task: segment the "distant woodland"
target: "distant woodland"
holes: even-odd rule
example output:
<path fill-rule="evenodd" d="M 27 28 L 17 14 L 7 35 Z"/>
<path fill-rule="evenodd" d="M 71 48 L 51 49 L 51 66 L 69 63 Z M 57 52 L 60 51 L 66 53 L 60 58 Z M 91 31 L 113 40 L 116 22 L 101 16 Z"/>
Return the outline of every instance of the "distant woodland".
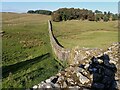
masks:
<path fill-rule="evenodd" d="M 53 11 L 45 10 L 38 10 L 32 11 L 34 10 L 30 10 L 26 13 L 33 13 L 40 14 L 51 15 L 53 21 L 57 22 L 62 21 L 71 20 L 73 19 L 78 20 L 82 20 L 97 21 L 106 21 L 104 22 L 118 20 L 119 16 L 118 14 L 114 14 L 109 11 L 108 12 L 104 12 L 97 10 L 96 10 L 93 12 L 92 10 L 82 9 L 77 8 L 79 9 L 71 8 L 61 8 L 57 10 L 52 12 Z"/>
<path fill-rule="evenodd" d="M 51 15 L 52 11 L 46 10 L 34 10 L 36 11 L 32 10 L 30 10 L 26 13 L 38 14 L 40 14 Z"/>

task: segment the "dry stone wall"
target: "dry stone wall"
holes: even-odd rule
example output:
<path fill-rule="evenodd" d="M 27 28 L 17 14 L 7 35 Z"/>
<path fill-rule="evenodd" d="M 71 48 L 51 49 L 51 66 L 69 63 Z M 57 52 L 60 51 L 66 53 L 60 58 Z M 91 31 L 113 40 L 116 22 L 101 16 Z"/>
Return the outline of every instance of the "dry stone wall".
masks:
<path fill-rule="evenodd" d="M 83 59 L 87 58 L 83 56 L 89 56 L 91 59 L 91 57 L 96 55 L 100 55 L 102 51 L 101 49 L 93 49 L 95 50 L 91 49 L 85 49 L 87 48 L 83 49 L 76 48 L 72 50 L 64 48 L 57 40 L 54 35 L 52 29 L 52 25 L 51 21 L 48 20 L 48 25 L 49 29 L 47 30 L 49 30 L 50 42 L 53 50 L 56 56 L 59 60 L 65 60 L 70 64 L 78 64 L 78 63 L 83 61 Z M 90 51 L 89 53 L 87 52 Z"/>
<path fill-rule="evenodd" d="M 49 32 L 51 45 L 53 50 L 55 54 L 58 58 L 60 60 L 73 60 L 73 63 L 68 66 L 65 70 L 61 71 L 60 71 L 55 75 L 44 81 L 42 81 L 38 84 L 33 86 L 32 88 L 36 90 L 40 89 L 43 90 L 47 89 L 56 90 L 61 90 L 61 88 L 65 88 L 77 90 L 108 90 L 120 90 L 120 65 L 119 61 L 120 51 L 118 51 L 120 48 L 120 43 L 115 43 L 112 45 L 105 51 L 101 49 L 93 48 L 95 49 L 84 48 L 82 49 L 76 48 L 72 50 L 68 50 L 61 46 L 54 36 L 53 32 L 52 31 L 52 25 L 50 21 L 48 21 L 49 27 Z"/>
<path fill-rule="evenodd" d="M 50 22 L 48 19 L 48 28 L 49 26 L 48 31 L 49 29 L 50 42 L 54 53 L 59 60 L 65 60 L 70 64 L 78 64 L 78 63 L 83 61 L 83 59 L 87 58 L 83 56 L 89 56 L 91 58 L 93 56 L 100 55 L 102 51 L 101 49 L 96 49 L 98 48 L 94 49 L 88 49 L 84 48 L 86 49 L 82 48 L 84 49 L 75 48 L 70 50 L 71 49 L 67 49 L 65 48 L 58 42 L 53 33 L 52 26 L 51 20 Z M 87 52 L 90 51 L 89 53 Z"/>
<path fill-rule="evenodd" d="M 55 54 L 59 60 L 68 60 L 70 52 L 70 50 L 66 49 L 61 45 L 60 44 L 55 37 L 52 30 L 52 25 L 51 21 L 48 20 L 48 25 L 49 29 L 47 30 L 49 30 L 50 42 L 53 50 Z"/>
<path fill-rule="evenodd" d="M 94 49 L 92 50 L 87 48 L 80 51 L 80 52 L 81 54 L 81 61 L 83 62 L 79 62 L 78 65 L 74 64 L 69 65 L 65 70 L 61 71 L 58 72 L 55 76 L 51 76 L 51 77 L 43 81 L 42 81 L 38 84 L 33 86 L 32 88 L 35 90 L 41 89 L 42 90 L 48 89 L 53 90 L 60 90 L 64 88 L 70 90 L 68 89 L 73 90 L 71 89 L 76 90 L 120 90 L 120 76 L 119 71 L 120 73 L 119 60 L 120 52 L 118 52 L 119 47 L 119 43 L 114 43 L 114 44 L 110 46 L 107 50 L 107 51 L 102 52 L 98 50 Z M 76 53 L 79 52 L 79 50 L 76 50 Z M 77 58 L 76 61 L 74 62 L 77 62 Z M 92 57 L 92 58 L 89 57 L 93 56 Z"/>

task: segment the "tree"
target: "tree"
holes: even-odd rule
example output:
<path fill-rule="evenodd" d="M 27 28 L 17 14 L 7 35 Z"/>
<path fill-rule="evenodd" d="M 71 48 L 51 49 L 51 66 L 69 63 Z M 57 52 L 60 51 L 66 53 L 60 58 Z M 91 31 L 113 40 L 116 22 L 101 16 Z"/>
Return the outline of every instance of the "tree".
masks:
<path fill-rule="evenodd" d="M 88 20 L 91 21 L 95 21 L 95 17 L 94 13 L 90 13 L 88 16 Z"/>
<path fill-rule="evenodd" d="M 26 13 L 36 13 L 32 10 L 30 10 Z"/>
<path fill-rule="evenodd" d="M 103 19 L 105 22 L 109 21 L 109 18 L 105 15 Z"/>
<path fill-rule="evenodd" d="M 102 11 L 96 10 L 95 9 L 95 13 L 97 14 L 99 14 L 97 13 L 102 14 Z"/>
<path fill-rule="evenodd" d="M 96 23 L 98 21 L 100 21 L 100 19 L 97 15 L 95 18 Z"/>
<path fill-rule="evenodd" d="M 67 16 L 65 14 L 62 16 L 62 20 L 66 21 L 67 20 Z"/>
<path fill-rule="evenodd" d="M 62 21 L 62 18 L 59 13 L 55 12 L 53 12 L 51 16 L 53 21 L 60 22 L 58 21 Z"/>
<path fill-rule="evenodd" d="M 35 10 L 35 13 L 40 14 L 51 15 L 52 12 L 47 10 Z"/>
<path fill-rule="evenodd" d="M 96 10 L 94 11 L 96 12 L 92 12 L 92 10 L 83 9 L 79 9 L 78 7 L 78 9 L 70 8 L 61 8 L 57 10 L 52 13 L 52 17 L 53 21 L 60 21 L 65 20 L 63 21 L 75 19 L 76 20 L 81 20 L 79 19 L 83 20 L 96 21 L 102 21 L 100 20 L 107 21 L 112 20 L 112 16 L 113 14 L 109 11 L 110 12 L 106 12 L 102 13 L 102 11 Z M 117 16 L 113 16 L 113 21 L 116 17 Z"/>
<path fill-rule="evenodd" d="M 108 12 L 104 12 L 104 15 L 108 14 L 106 13 Z"/>
<path fill-rule="evenodd" d="M 112 17 L 113 22 L 114 20 L 118 20 L 118 14 L 113 14 Z"/>
<path fill-rule="evenodd" d="M 109 17 L 111 14 L 109 10 L 108 13 Z"/>
<path fill-rule="evenodd" d="M 34 14 L 32 13 L 40 14 L 51 15 L 52 11 L 46 10 L 38 10 L 32 11 L 34 10 L 30 10 L 26 13 L 30 13 Z"/>
<path fill-rule="evenodd" d="M 67 20 L 76 19 L 83 19 L 83 20 L 87 19 L 93 21 L 94 19 L 94 13 L 90 10 L 85 9 L 81 9 L 67 8 L 61 8 L 55 11 L 54 12 L 54 13 L 58 13 L 59 14 L 61 19 L 65 21 Z M 55 21 L 54 18 L 56 17 L 53 17 L 57 15 L 52 14 L 53 20 L 54 21 Z"/>
<path fill-rule="evenodd" d="M 110 11 L 108 11 L 107 16 L 110 20 L 111 15 Z"/>

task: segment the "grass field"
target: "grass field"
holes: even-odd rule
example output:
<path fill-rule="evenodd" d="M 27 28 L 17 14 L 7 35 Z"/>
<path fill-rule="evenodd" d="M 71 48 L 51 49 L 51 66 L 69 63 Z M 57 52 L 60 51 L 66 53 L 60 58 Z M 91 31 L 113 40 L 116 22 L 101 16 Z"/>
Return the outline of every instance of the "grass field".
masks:
<path fill-rule="evenodd" d="M 18 88 L 23 88 L 23 87 L 27 88 L 31 87 L 36 84 L 41 83 L 39 82 L 48 78 L 58 72 L 58 70 L 62 68 L 59 64 L 54 58 L 52 52 L 49 39 L 48 31 L 48 27 L 47 20 L 51 19 L 51 17 L 50 16 L 35 14 L 26 14 L 6 13 L 2 13 L 2 18 L 3 26 L 2 26 L 4 33 L 2 39 L 3 40 L 2 45 L 2 61 L 3 83 L 3 88 L 7 87 L 7 88 L 11 87 Z M 73 20 L 69 21 L 57 22 L 52 22 L 53 24 L 53 30 L 55 35 L 60 43 L 67 48 L 72 48 L 76 46 L 83 47 L 87 47 L 94 48 L 92 47 L 104 48 L 108 47 L 111 43 L 116 42 L 118 41 L 118 39 L 117 21 L 111 22 L 98 22 L 82 21 Z"/>
<path fill-rule="evenodd" d="M 27 88 L 31 87 L 36 84 L 40 83 L 40 81 L 44 80 L 57 73 L 58 71 L 61 67 L 59 64 L 54 58 L 52 54 L 52 52 L 49 39 L 48 31 L 48 27 L 47 20 L 51 19 L 50 18 L 50 16 L 34 14 L 26 14 L 6 13 L 2 13 L 2 17 L 3 27 L 2 26 L 4 33 L 2 40 L 3 40 L 2 46 L 3 46 L 2 50 L 3 54 L 2 59 L 2 63 L 3 83 L 3 88 L 8 88 L 12 87 L 17 88 Z"/>
<path fill-rule="evenodd" d="M 94 47 L 98 48 L 102 48 L 105 49 L 113 43 L 116 42 L 118 42 L 118 23 L 117 21 L 103 22 L 98 22 L 84 21 L 74 20 L 70 20 L 72 21 L 53 22 L 53 29 L 54 33 L 58 40 L 64 47 L 68 48 L 72 48 L 78 46 L 81 48 L 83 47 L 96 48 Z"/>

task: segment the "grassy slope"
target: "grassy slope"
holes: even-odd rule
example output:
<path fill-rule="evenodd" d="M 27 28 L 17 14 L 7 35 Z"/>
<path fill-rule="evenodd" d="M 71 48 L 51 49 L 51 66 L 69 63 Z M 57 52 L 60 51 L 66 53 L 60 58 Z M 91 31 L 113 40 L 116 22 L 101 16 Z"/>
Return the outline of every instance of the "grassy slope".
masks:
<path fill-rule="evenodd" d="M 3 70 L 3 85 L 4 89 L 6 86 L 7 88 L 12 87 L 17 87 L 15 88 L 22 87 L 30 87 L 34 85 L 39 83 L 42 80 L 44 80 L 49 77 L 58 72 L 58 71 L 60 67 L 58 64 L 54 59 L 52 55 L 51 47 L 50 45 L 48 31 L 47 20 L 50 19 L 50 16 L 33 14 L 24 14 L 6 13 L 2 13 L 3 19 L 2 17 L 3 25 L 3 31 L 5 31 L 5 32 L 3 36 L 3 44 L 2 42 L 3 48 L 2 66 Z"/>
<path fill-rule="evenodd" d="M 97 22 L 83 21 L 71 20 L 73 21 L 53 22 L 53 26 L 54 32 L 55 35 L 62 45 L 68 48 L 72 48 L 76 46 L 83 47 L 88 47 L 92 48 L 96 47 L 100 48 L 104 48 L 104 49 L 114 42 L 117 42 L 118 40 L 118 29 L 117 25 L 118 23 L 117 21 L 105 22 Z"/>

